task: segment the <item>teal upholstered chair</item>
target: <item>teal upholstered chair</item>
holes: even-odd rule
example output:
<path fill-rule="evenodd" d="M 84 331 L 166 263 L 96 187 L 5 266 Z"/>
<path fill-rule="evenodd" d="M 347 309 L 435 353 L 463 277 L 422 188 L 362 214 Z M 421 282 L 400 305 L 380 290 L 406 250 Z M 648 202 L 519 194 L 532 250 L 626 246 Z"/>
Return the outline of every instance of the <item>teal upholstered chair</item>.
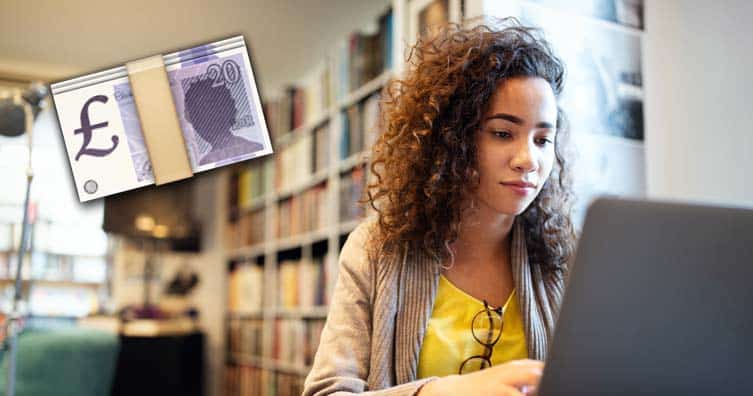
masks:
<path fill-rule="evenodd" d="M 25 330 L 18 339 L 18 345 L 16 377 L 16 396 L 102 396 L 110 394 L 119 348 L 118 335 L 104 331 L 72 327 L 59 329 L 33 329 Z M 6 352 L 0 356 L 0 395 L 5 395 L 5 388 L 8 365 Z"/>

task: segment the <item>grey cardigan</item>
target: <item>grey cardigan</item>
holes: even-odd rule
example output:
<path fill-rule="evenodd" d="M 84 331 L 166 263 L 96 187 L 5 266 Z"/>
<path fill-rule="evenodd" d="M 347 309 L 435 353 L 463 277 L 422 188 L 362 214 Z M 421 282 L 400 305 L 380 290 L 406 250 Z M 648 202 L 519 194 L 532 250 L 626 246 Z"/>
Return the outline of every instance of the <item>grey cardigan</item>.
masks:
<path fill-rule="evenodd" d="M 423 384 L 435 378 L 416 379 L 419 353 L 428 321 L 432 312 L 440 272 L 437 263 L 423 254 L 405 251 L 402 260 L 372 262 L 368 260 L 365 247 L 369 237 L 369 230 L 375 223 L 373 218 L 360 224 L 348 237 L 339 257 L 339 271 L 327 318 L 312 368 L 304 383 L 303 396 L 346 395 L 361 393 L 368 395 L 414 395 Z M 564 281 L 561 275 L 543 274 L 538 265 L 529 266 L 523 227 L 517 220 L 514 226 L 511 251 L 514 280 L 524 325 L 529 358 L 544 360 L 549 339 L 553 330 L 563 293 Z"/>

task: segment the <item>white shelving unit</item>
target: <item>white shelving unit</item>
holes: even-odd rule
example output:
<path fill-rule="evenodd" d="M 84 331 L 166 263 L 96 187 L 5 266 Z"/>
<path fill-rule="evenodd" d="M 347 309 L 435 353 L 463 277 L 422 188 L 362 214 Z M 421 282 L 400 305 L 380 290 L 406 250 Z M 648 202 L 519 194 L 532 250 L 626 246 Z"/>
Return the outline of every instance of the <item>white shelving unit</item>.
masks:
<path fill-rule="evenodd" d="M 274 161 L 274 156 L 297 140 L 312 134 L 320 126 L 328 123 L 328 146 L 329 160 L 327 166 L 309 175 L 302 181 L 279 191 L 275 190 L 275 167 L 265 163 L 263 168 L 271 168 L 265 176 L 265 194 L 248 202 L 246 206 L 237 209 L 240 215 L 253 212 L 264 217 L 264 231 L 262 240 L 255 244 L 226 250 L 226 262 L 233 260 L 245 261 L 250 263 L 263 261 L 263 307 L 259 310 L 241 313 L 228 313 L 226 323 L 228 331 L 233 320 L 248 320 L 261 321 L 261 356 L 252 356 L 228 350 L 227 363 L 232 365 L 251 366 L 270 371 L 305 377 L 311 368 L 269 358 L 273 355 L 276 320 L 325 320 L 328 310 L 327 306 L 284 308 L 278 306 L 278 253 L 300 248 L 301 259 L 310 259 L 314 253 L 312 247 L 316 243 L 317 251 L 325 242 L 330 260 L 336 260 L 339 255 L 341 236 L 348 235 L 361 221 L 339 218 L 341 177 L 362 166 L 366 169 L 362 177 L 368 182 L 368 151 L 370 147 L 341 159 L 340 149 L 345 113 L 349 107 L 358 104 L 381 90 L 393 77 L 401 75 L 405 67 L 404 60 L 406 44 L 414 41 L 407 38 L 409 19 L 407 15 L 409 0 L 391 0 L 390 5 L 392 16 L 392 49 L 389 55 L 392 59 L 392 67 L 343 96 L 335 98 L 330 106 L 322 110 L 321 114 L 305 120 L 303 125 L 273 139 L 274 154 L 263 161 Z M 321 210 L 325 211 L 326 224 L 320 229 L 284 238 L 277 238 L 279 203 L 291 197 L 296 196 L 326 182 L 325 202 Z M 330 79 L 329 92 L 340 93 L 337 66 L 332 61 L 329 65 Z M 337 275 L 330 272 L 326 289 L 331 291 Z M 337 271 L 336 262 L 322 263 L 329 271 Z M 268 389 L 263 389 L 262 394 L 266 395 Z M 461 0 L 452 0 L 454 5 Z M 312 59 L 312 64 L 318 60 Z"/>
<path fill-rule="evenodd" d="M 352 231 L 361 220 L 339 219 L 341 176 L 347 174 L 360 166 L 365 166 L 364 179 L 368 180 L 368 146 L 362 151 L 341 159 L 340 146 L 343 133 L 344 111 L 379 92 L 394 75 L 392 70 L 387 70 L 344 96 L 336 99 L 320 115 L 304 121 L 303 125 L 273 139 L 274 154 L 262 160 L 273 162 L 263 164 L 262 168 L 270 167 L 265 175 L 264 195 L 254 199 L 244 207 L 239 208 L 239 214 L 262 211 L 264 220 L 263 240 L 252 245 L 226 250 L 226 262 L 233 260 L 251 262 L 263 260 L 263 284 L 262 309 L 243 313 L 228 312 L 225 325 L 230 330 L 230 321 L 254 320 L 262 322 L 261 356 L 252 356 L 227 349 L 227 364 L 252 366 L 267 370 L 304 377 L 311 368 L 271 358 L 275 342 L 275 324 L 277 320 L 324 320 L 328 312 L 328 306 L 285 308 L 279 306 L 278 274 L 279 268 L 278 253 L 299 250 L 303 260 L 312 259 L 313 245 L 317 243 L 317 251 L 325 243 L 331 260 L 336 260 L 339 254 L 341 237 Z M 316 128 L 328 123 L 328 149 L 329 159 L 326 167 L 306 176 L 302 181 L 279 191 L 275 189 L 276 169 L 273 157 L 297 140 L 313 134 Z M 297 196 L 322 183 L 326 183 L 325 202 L 320 209 L 325 211 L 326 224 L 319 229 L 281 238 L 277 237 L 279 206 L 281 202 L 291 197 Z M 401 5 L 405 0 L 393 1 L 393 47 L 392 54 L 393 64 L 403 57 L 400 36 Z M 330 92 L 338 92 L 337 65 L 330 62 Z M 322 263 L 328 270 L 336 270 L 337 266 L 326 262 Z M 329 283 L 334 283 L 337 274 L 328 274 Z M 331 290 L 333 285 L 327 285 L 326 289 Z"/>
<path fill-rule="evenodd" d="M 274 192 L 274 169 L 266 178 L 266 188 L 267 194 L 252 201 L 251 205 L 240 209 L 242 211 L 264 211 L 265 224 L 264 241 L 253 245 L 229 250 L 226 256 L 227 260 L 238 259 L 253 260 L 260 256 L 264 256 L 264 285 L 277 285 L 278 253 L 294 249 L 301 249 L 302 258 L 311 258 L 311 248 L 314 243 L 327 241 L 327 252 L 339 252 L 340 236 L 346 235 L 356 227 L 359 220 L 340 221 L 338 217 L 340 175 L 352 171 L 355 167 L 368 164 L 366 152 L 357 153 L 341 160 L 332 160 L 338 157 L 341 136 L 342 112 L 348 107 L 379 91 L 389 79 L 392 73 L 386 72 L 355 91 L 328 110 L 327 115 L 290 132 L 278 140 L 283 147 L 304 134 L 312 133 L 314 128 L 326 122 L 330 122 L 329 144 L 331 159 L 328 167 L 309 176 L 306 181 L 280 192 Z M 277 207 L 280 201 L 302 193 L 308 189 L 325 182 L 327 190 L 326 218 L 331 221 L 324 228 L 283 238 L 277 238 L 276 234 L 278 218 Z M 277 287 L 265 287 L 263 299 L 265 305 L 260 312 L 240 314 L 229 313 L 228 318 L 236 319 L 247 318 L 265 318 L 263 356 L 270 356 L 273 343 L 274 322 L 266 319 L 311 318 L 325 318 L 328 310 L 327 306 L 318 306 L 306 308 L 285 309 L 275 306 L 278 300 Z M 270 368 L 288 367 L 285 362 L 278 362 L 271 359 L 249 359 L 245 357 L 237 361 L 254 363 L 263 362 L 259 367 Z M 304 373 L 303 369 L 292 372 Z"/>

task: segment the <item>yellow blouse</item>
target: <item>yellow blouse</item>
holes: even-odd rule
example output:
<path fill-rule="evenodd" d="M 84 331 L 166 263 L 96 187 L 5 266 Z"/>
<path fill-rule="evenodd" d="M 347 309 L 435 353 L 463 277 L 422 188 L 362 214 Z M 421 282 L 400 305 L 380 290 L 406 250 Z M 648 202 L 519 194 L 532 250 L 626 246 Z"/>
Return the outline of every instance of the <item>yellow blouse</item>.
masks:
<path fill-rule="evenodd" d="M 418 378 L 457 374 L 461 363 L 469 357 L 482 354 L 485 348 L 473 338 L 471 331 L 471 320 L 484 307 L 483 302 L 469 295 L 455 286 L 441 274 L 431 317 L 429 320 L 421 348 L 418 363 Z M 527 358 L 527 349 L 523 324 L 515 290 L 513 290 L 503 308 L 503 328 L 501 337 L 494 347 L 491 359 L 493 366 L 512 360 Z"/>

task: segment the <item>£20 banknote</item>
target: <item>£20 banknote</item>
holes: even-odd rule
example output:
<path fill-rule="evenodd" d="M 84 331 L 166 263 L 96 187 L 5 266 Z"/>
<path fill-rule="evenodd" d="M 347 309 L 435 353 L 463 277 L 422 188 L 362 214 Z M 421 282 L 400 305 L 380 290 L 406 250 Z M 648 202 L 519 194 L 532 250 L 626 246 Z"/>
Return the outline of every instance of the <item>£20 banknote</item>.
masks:
<path fill-rule="evenodd" d="M 159 60 L 166 74 L 172 106 L 137 107 L 138 97 L 134 98 L 134 91 L 141 95 L 151 95 L 149 90 L 134 90 L 132 70 L 122 66 L 52 84 L 51 90 L 79 198 L 82 202 L 155 183 L 155 170 L 151 164 L 162 159 L 157 155 L 182 150 L 187 154 L 189 171 L 195 173 L 272 153 L 271 143 L 262 112 L 258 91 L 243 36 L 231 38 L 164 55 Z M 159 151 L 147 148 L 162 144 L 159 128 L 146 135 L 142 124 L 145 111 L 153 114 L 171 112 L 176 115 L 183 143 L 182 147 L 167 139 Z M 145 136 L 150 136 L 151 145 L 147 144 Z"/>

